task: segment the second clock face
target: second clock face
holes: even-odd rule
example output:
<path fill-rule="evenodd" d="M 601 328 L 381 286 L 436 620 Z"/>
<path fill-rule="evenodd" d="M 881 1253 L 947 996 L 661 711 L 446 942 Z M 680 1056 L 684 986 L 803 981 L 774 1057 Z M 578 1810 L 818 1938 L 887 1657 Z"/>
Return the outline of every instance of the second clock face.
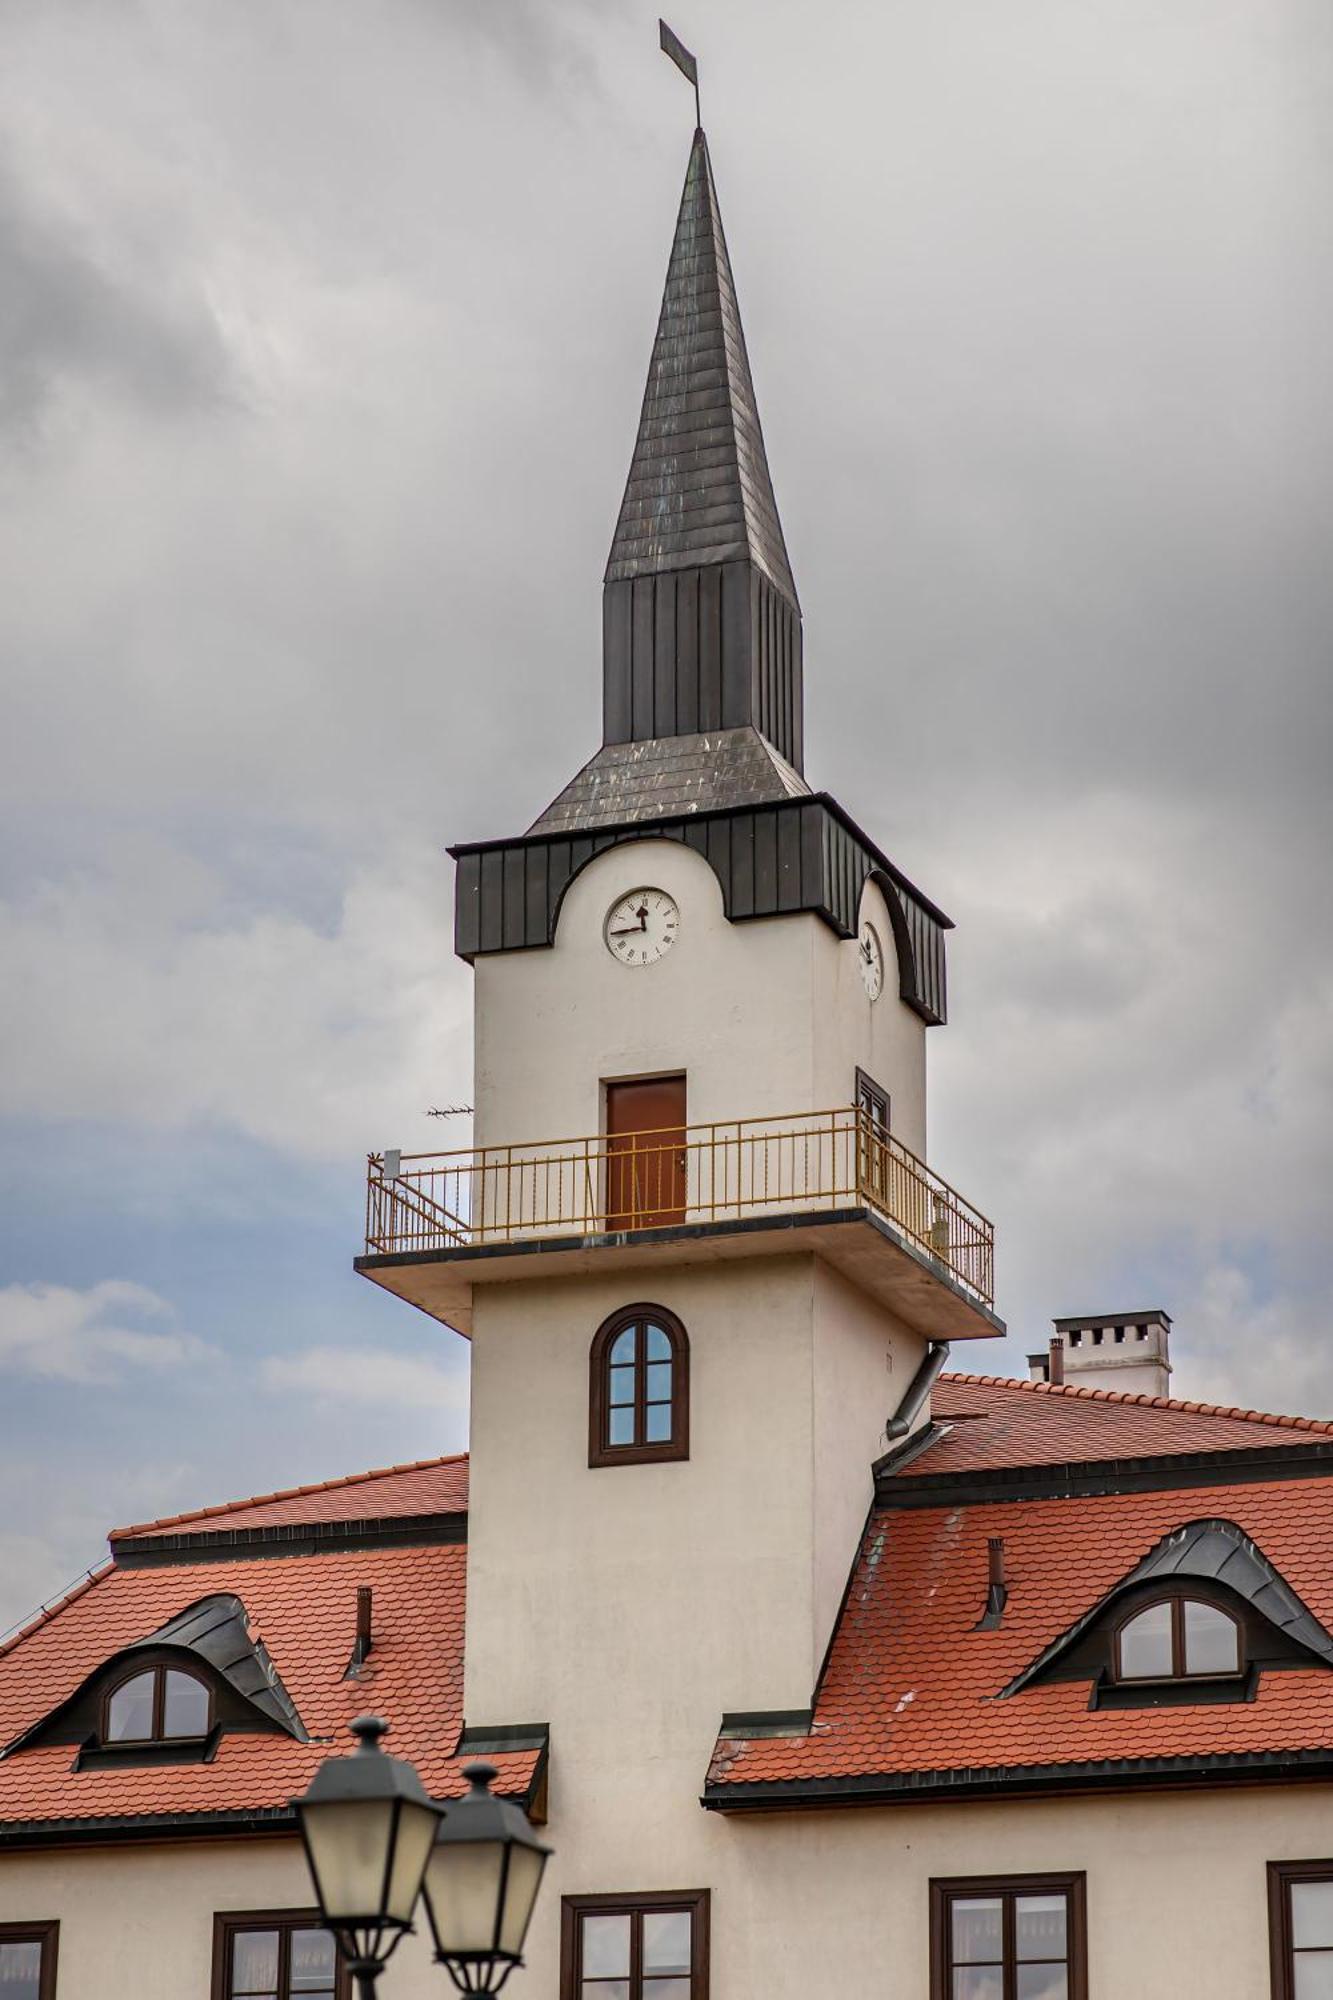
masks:
<path fill-rule="evenodd" d="M 679 926 L 679 907 L 667 891 L 645 886 L 617 900 L 608 911 L 604 924 L 604 937 L 608 950 L 623 964 L 638 967 L 654 963 L 661 959 L 675 941 Z"/>
<path fill-rule="evenodd" d="M 883 952 L 877 932 L 872 925 L 867 922 L 862 924 L 858 939 L 858 954 L 862 979 L 868 996 L 872 1001 L 878 998 L 883 989 L 884 975 Z"/>

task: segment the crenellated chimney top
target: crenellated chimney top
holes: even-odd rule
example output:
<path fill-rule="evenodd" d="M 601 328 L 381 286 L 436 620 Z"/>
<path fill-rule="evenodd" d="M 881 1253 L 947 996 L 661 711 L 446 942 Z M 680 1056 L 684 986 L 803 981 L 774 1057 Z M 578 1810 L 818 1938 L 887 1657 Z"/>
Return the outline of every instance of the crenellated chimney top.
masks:
<path fill-rule="evenodd" d="M 1129 1394 L 1169 1395 L 1171 1368 L 1169 1352 L 1170 1317 L 1162 1308 L 1102 1315 L 1079 1315 L 1054 1319 L 1055 1333 L 1048 1352 L 1028 1355 L 1031 1380 L 1111 1390 Z"/>

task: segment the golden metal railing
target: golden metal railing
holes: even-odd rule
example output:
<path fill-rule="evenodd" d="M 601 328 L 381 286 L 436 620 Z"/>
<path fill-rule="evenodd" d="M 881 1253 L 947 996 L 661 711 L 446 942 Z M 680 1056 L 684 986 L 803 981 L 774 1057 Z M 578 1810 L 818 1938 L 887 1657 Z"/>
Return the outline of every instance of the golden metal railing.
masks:
<path fill-rule="evenodd" d="M 848 1106 L 831 1112 L 484 1148 L 447 1154 L 371 1155 L 368 1166 L 366 1252 L 397 1253 L 500 1244 L 551 1234 L 628 1233 L 658 1227 L 859 1205 L 871 1205 L 986 1305 L 993 1300 L 993 1228 L 986 1218 L 863 1110 Z"/>

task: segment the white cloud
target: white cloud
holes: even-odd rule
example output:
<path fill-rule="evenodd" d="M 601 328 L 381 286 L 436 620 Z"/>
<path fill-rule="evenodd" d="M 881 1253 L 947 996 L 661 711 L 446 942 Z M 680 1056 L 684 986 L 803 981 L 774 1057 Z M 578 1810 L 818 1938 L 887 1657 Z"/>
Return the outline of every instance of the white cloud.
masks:
<path fill-rule="evenodd" d="M 292 1356 L 270 1355 L 261 1363 L 261 1378 L 267 1387 L 303 1395 L 325 1405 L 349 1403 L 380 1410 L 418 1410 L 426 1406 L 459 1413 L 468 1407 L 467 1375 L 446 1369 L 426 1358 L 377 1350 L 335 1346 L 312 1346 Z"/>
<path fill-rule="evenodd" d="M 153 1330 L 175 1318 L 171 1304 L 149 1289 L 126 1280 L 108 1279 L 82 1289 L 47 1283 L 13 1284 L 0 1291 L 0 1371 L 79 1383 L 109 1383 L 133 1369 L 162 1370 L 208 1354 L 205 1344 L 181 1330 Z"/>
<path fill-rule="evenodd" d="M 88 1119 L 173 1130 L 201 1123 L 245 1135 L 293 1156 L 354 1163 L 359 1153 L 425 1133 L 424 1112 L 437 1095 L 466 1085 L 465 975 L 452 967 L 440 915 L 438 859 L 401 853 L 383 867 L 355 873 L 329 926 L 281 910 L 241 911 L 209 869 L 165 842 L 134 841 L 108 847 L 95 866 L 44 885 L 25 899 L 0 902 L 0 960 L 7 968 L 0 1004 L 0 1041 L 28 1053 L 0 1077 L 0 1113 L 24 1119 Z"/>

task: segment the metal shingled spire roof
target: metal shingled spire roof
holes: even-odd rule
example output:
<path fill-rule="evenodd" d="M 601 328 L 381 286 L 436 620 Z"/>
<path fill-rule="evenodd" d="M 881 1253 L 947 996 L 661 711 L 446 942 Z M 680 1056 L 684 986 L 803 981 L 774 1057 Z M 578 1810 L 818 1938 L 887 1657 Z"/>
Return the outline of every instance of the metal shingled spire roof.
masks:
<path fill-rule="evenodd" d="M 697 129 L 691 151 L 633 458 L 606 571 L 607 582 L 748 557 L 795 606 L 797 598 L 775 501 L 705 134 Z"/>

